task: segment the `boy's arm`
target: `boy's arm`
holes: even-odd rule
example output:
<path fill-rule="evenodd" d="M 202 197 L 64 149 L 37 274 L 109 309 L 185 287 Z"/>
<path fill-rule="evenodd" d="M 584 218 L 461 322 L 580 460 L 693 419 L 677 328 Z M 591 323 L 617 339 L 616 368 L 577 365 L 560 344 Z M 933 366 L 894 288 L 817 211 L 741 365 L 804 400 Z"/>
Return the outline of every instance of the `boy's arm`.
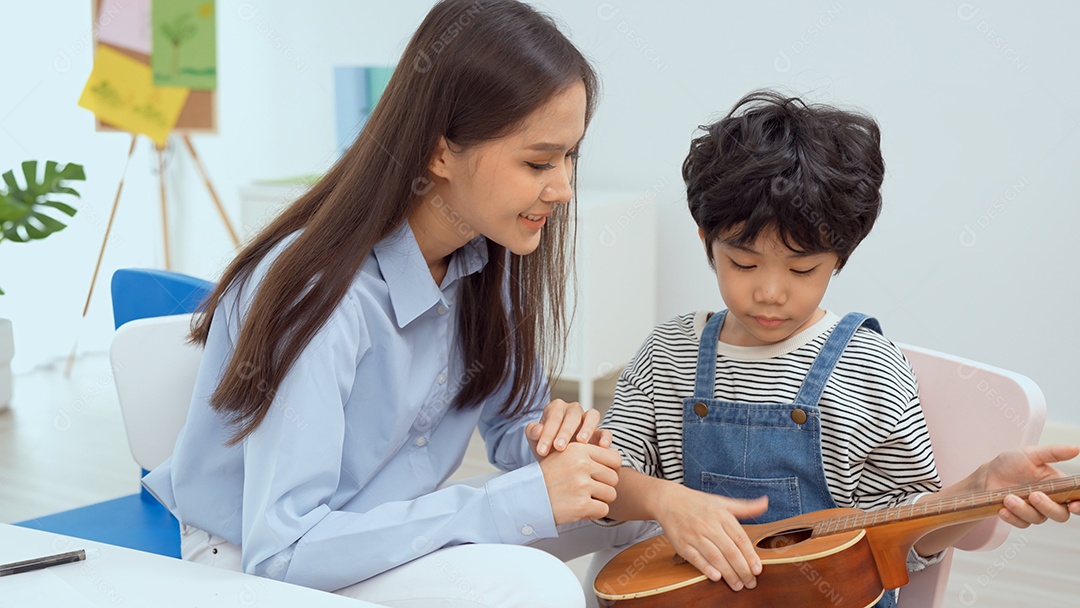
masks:
<path fill-rule="evenodd" d="M 761 515 L 767 508 L 767 501 L 764 497 L 750 501 L 728 498 L 694 490 L 674 482 L 649 476 L 624 466 L 619 472 L 619 480 L 616 486 L 616 498 L 609 506 L 609 518 L 624 520 L 657 520 L 678 553 L 713 581 L 725 580 L 735 591 L 756 586 L 756 575 L 761 574 L 762 564 L 738 519 Z"/>
<path fill-rule="evenodd" d="M 934 500 L 996 490 L 1017 485 L 1034 483 L 1063 476 L 1051 463 L 1069 460 L 1080 454 L 1080 446 L 1032 446 L 1002 453 L 959 482 L 933 495 Z M 1072 513 L 1080 516 L 1080 501 L 1074 501 L 1065 505 L 1056 503 L 1041 492 L 1033 492 L 1026 501 L 1016 496 L 1007 497 L 999 514 L 1002 519 L 1015 526 L 1022 528 L 1052 520 L 1059 522 L 1067 521 Z M 915 544 L 915 550 L 921 555 L 929 555 L 943 550 L 951 546 L 971 530 L 978 522 L 972 522 L 939 529 L 926 535 Z"/>
<path fill-rule="evenodd" d="M 766 500 L 742 501 L 699 492 L 667 479 L 658 445 L 656 422 L 657 416 L 652 352 L 654 336 L 649 336 L 626 369 L 620 374 L 612 406 L 608 410 L 600 426 L 613 432 L 612 445 L 620 451 L 623 466 L 619 471 L 615 500 L 609 504 L 608 518 L 623 520 L 656 520 L 663 528 L 675 549 L 686 559 L 714 581 L 725 580 L 735 590 L 756 585 L 755 575 L 761 572 L 761 564 L 737 518 L 759 515 L 767 508 Z"/>
<path fill-rule="evenodd" d="M 611 445 L 621 453 L 623 466 L 651 475 L 662 477 L 656 431 L 656 410 L 653 384 L 652 335 L 650 335 L 620 375 L 617 381 L 612 403 L 606 412 L 600 425 L 601 429 L 612 432 Z"/>
<path fill-rule="evenodd" d="M 891 425 L 891 431 L 867 455 L 852 498 L 852 506 L 865 510 L 872 510 L 909 504 L 915 500 L 941 490 L 941 482 L 937 469 L 929 433 L 912 371 L 909 380 L 898 385 L 896 400 L 897 411 L 882 419 L 881 425 Z M 901 390 L 907 393 L 906 399 L 902 394 Z"/>
<path fill-rule="evenodd" d="M 632 468 L 624 466 L 619 471 L 619 480 L 616 486 L 616 498 L 609 506 L 609 518 L 622 521 L 651 520 L 660 520 L 664 518 L 664 506 L 678 502 L 679 489 L 686 489 L 685 486 L 666 480 L 643 474 Z"/>

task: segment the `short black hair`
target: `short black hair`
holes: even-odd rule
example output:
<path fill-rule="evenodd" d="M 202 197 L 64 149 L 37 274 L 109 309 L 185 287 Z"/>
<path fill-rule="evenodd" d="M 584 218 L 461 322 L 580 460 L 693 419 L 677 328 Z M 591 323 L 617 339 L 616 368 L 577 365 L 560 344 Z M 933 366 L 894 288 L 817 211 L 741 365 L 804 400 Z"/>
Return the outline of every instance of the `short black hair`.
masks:
<path fill-rule="evenodd" d="M 708 258 L 713 263 L 711 243 L 719 239 L 739 247 L 751 244 L 761 232 L 775 229 L 783 243 L 792 250 L 808 253 L 836 252 L 841 268 L 859 243 L 867 236 L 880 212 L 884 163 L 880 149 L 880 130 L 873 117 L 820 104 L 808 104 L 795 97 L 785 97 L 773 91 L 757 90 L 742 98 L 725 118 L 700 128 L 706 133 L 694 139 L 682 168 L 690 213 L 705 235 Z"/>

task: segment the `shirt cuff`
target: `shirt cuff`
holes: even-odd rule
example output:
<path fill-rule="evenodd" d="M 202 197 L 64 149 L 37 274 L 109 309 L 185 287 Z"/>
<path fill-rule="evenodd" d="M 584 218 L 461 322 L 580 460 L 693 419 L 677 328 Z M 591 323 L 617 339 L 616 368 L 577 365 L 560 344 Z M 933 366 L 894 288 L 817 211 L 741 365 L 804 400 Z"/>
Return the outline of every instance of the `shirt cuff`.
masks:
<path fill-rule="evenodd" d="M 621 466 L 632 469 L 640 473 L 651 476 L 656 476 L 653 472 L 647 471 L 645 465 L 620 448 L 618 448 L 621 458 Z"/>
<path fill-rule="evenodd" d="M 940 562 L 944 557 L 946 549 L 929 556 L 922 556 L 917 553 L 913 546 L 907 557 L 906 564 L 909 572 L 917 572 Z M 912 496 L 905 500 L 900 504 L 907 505 L 912 505 L 931 493 L 922 492 Z"/>
<path fill-rule="evenodd" d="M 620 526 L 628 522 L 620 520 L 605 517 L 597 520 L 591 520 L 597 525 L 603 527 L 608 527 L 608 528 Z"/>
<path fill-rule="evenodd" d="M 909 553 L 906 561 L 908 572 L 917 572 L 940 562 L 943 558 L 945 554 L 945 550 L 941 551 L 930 556 L 920 556 L 913 547 Z"/>
<path fill-rule="evenodd" d="M 553 538 L 558 536 L 547 490 L 539 463 L 535 462 L 515 470 L 495 477 L 484 484 L 497 534 L 503 543 L 522 545 L 543 538 Z"/>

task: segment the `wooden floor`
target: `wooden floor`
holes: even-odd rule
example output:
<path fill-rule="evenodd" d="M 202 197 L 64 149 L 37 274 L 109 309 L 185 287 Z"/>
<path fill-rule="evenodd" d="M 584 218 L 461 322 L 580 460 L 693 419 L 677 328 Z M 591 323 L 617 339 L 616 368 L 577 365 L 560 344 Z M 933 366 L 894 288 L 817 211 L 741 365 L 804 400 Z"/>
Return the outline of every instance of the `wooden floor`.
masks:
<path fill-rule="evenodd" d="M 60 369 L 42 369 L 16 377 L 15 396 L 11 409 L 0 413 L 0 522 L 11 523 L 137 492 L 139 469 L 129 454 L 106 356 L 88 355 L 76 362 L 70 378 L 65 378 Z M 956 554 L 945 606 L 1001 608 L 1021 606 L 1080 607 L 1080 519 L 1064 525 L 1046 525 L 1013 532 L 1003 546 L 994 551 Z M 457 477 L 471 477 L 495 470 L 486 462 L 482 446 L 475 440 Z M 556 387 L 556 395 L 573 399 L 573 387 Z M 1065 466 L 1069 473 L 1080 473 L 1080 461 Z M 580 574 L 584 569 L 583 559 L 570 564 Z M 611 383 L 604 383 L 597 390 L 610 393 Z M 1054 440 L 1080 441 L 1080 437 L 1063 437 Z M 599 394 L 596 402 L 604 403 L 604 394 Z"/>

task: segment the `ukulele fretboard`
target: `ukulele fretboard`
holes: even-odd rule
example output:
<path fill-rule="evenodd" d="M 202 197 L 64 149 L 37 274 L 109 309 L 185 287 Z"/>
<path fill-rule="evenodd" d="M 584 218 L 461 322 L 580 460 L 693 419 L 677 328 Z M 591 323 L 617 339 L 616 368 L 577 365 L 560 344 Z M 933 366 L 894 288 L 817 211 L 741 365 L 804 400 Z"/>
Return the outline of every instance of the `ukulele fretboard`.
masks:
<path fill-rule="evenodd" d="M 1026 499 L 1032 492 L 1042 492 L 1059 502 L 1080 498 L 1080 475 L 1031 484 L 1016 486 L 958 497 L 920 501 L 914 504 L 842 516 L 821 521 L 814 525 L 812 536 L 816 537 L 842 533 L 897 522 L 967 511 L 983 510 L 989 507 L 1000 506 L 1007 495 L 1015 495 Z"/>

